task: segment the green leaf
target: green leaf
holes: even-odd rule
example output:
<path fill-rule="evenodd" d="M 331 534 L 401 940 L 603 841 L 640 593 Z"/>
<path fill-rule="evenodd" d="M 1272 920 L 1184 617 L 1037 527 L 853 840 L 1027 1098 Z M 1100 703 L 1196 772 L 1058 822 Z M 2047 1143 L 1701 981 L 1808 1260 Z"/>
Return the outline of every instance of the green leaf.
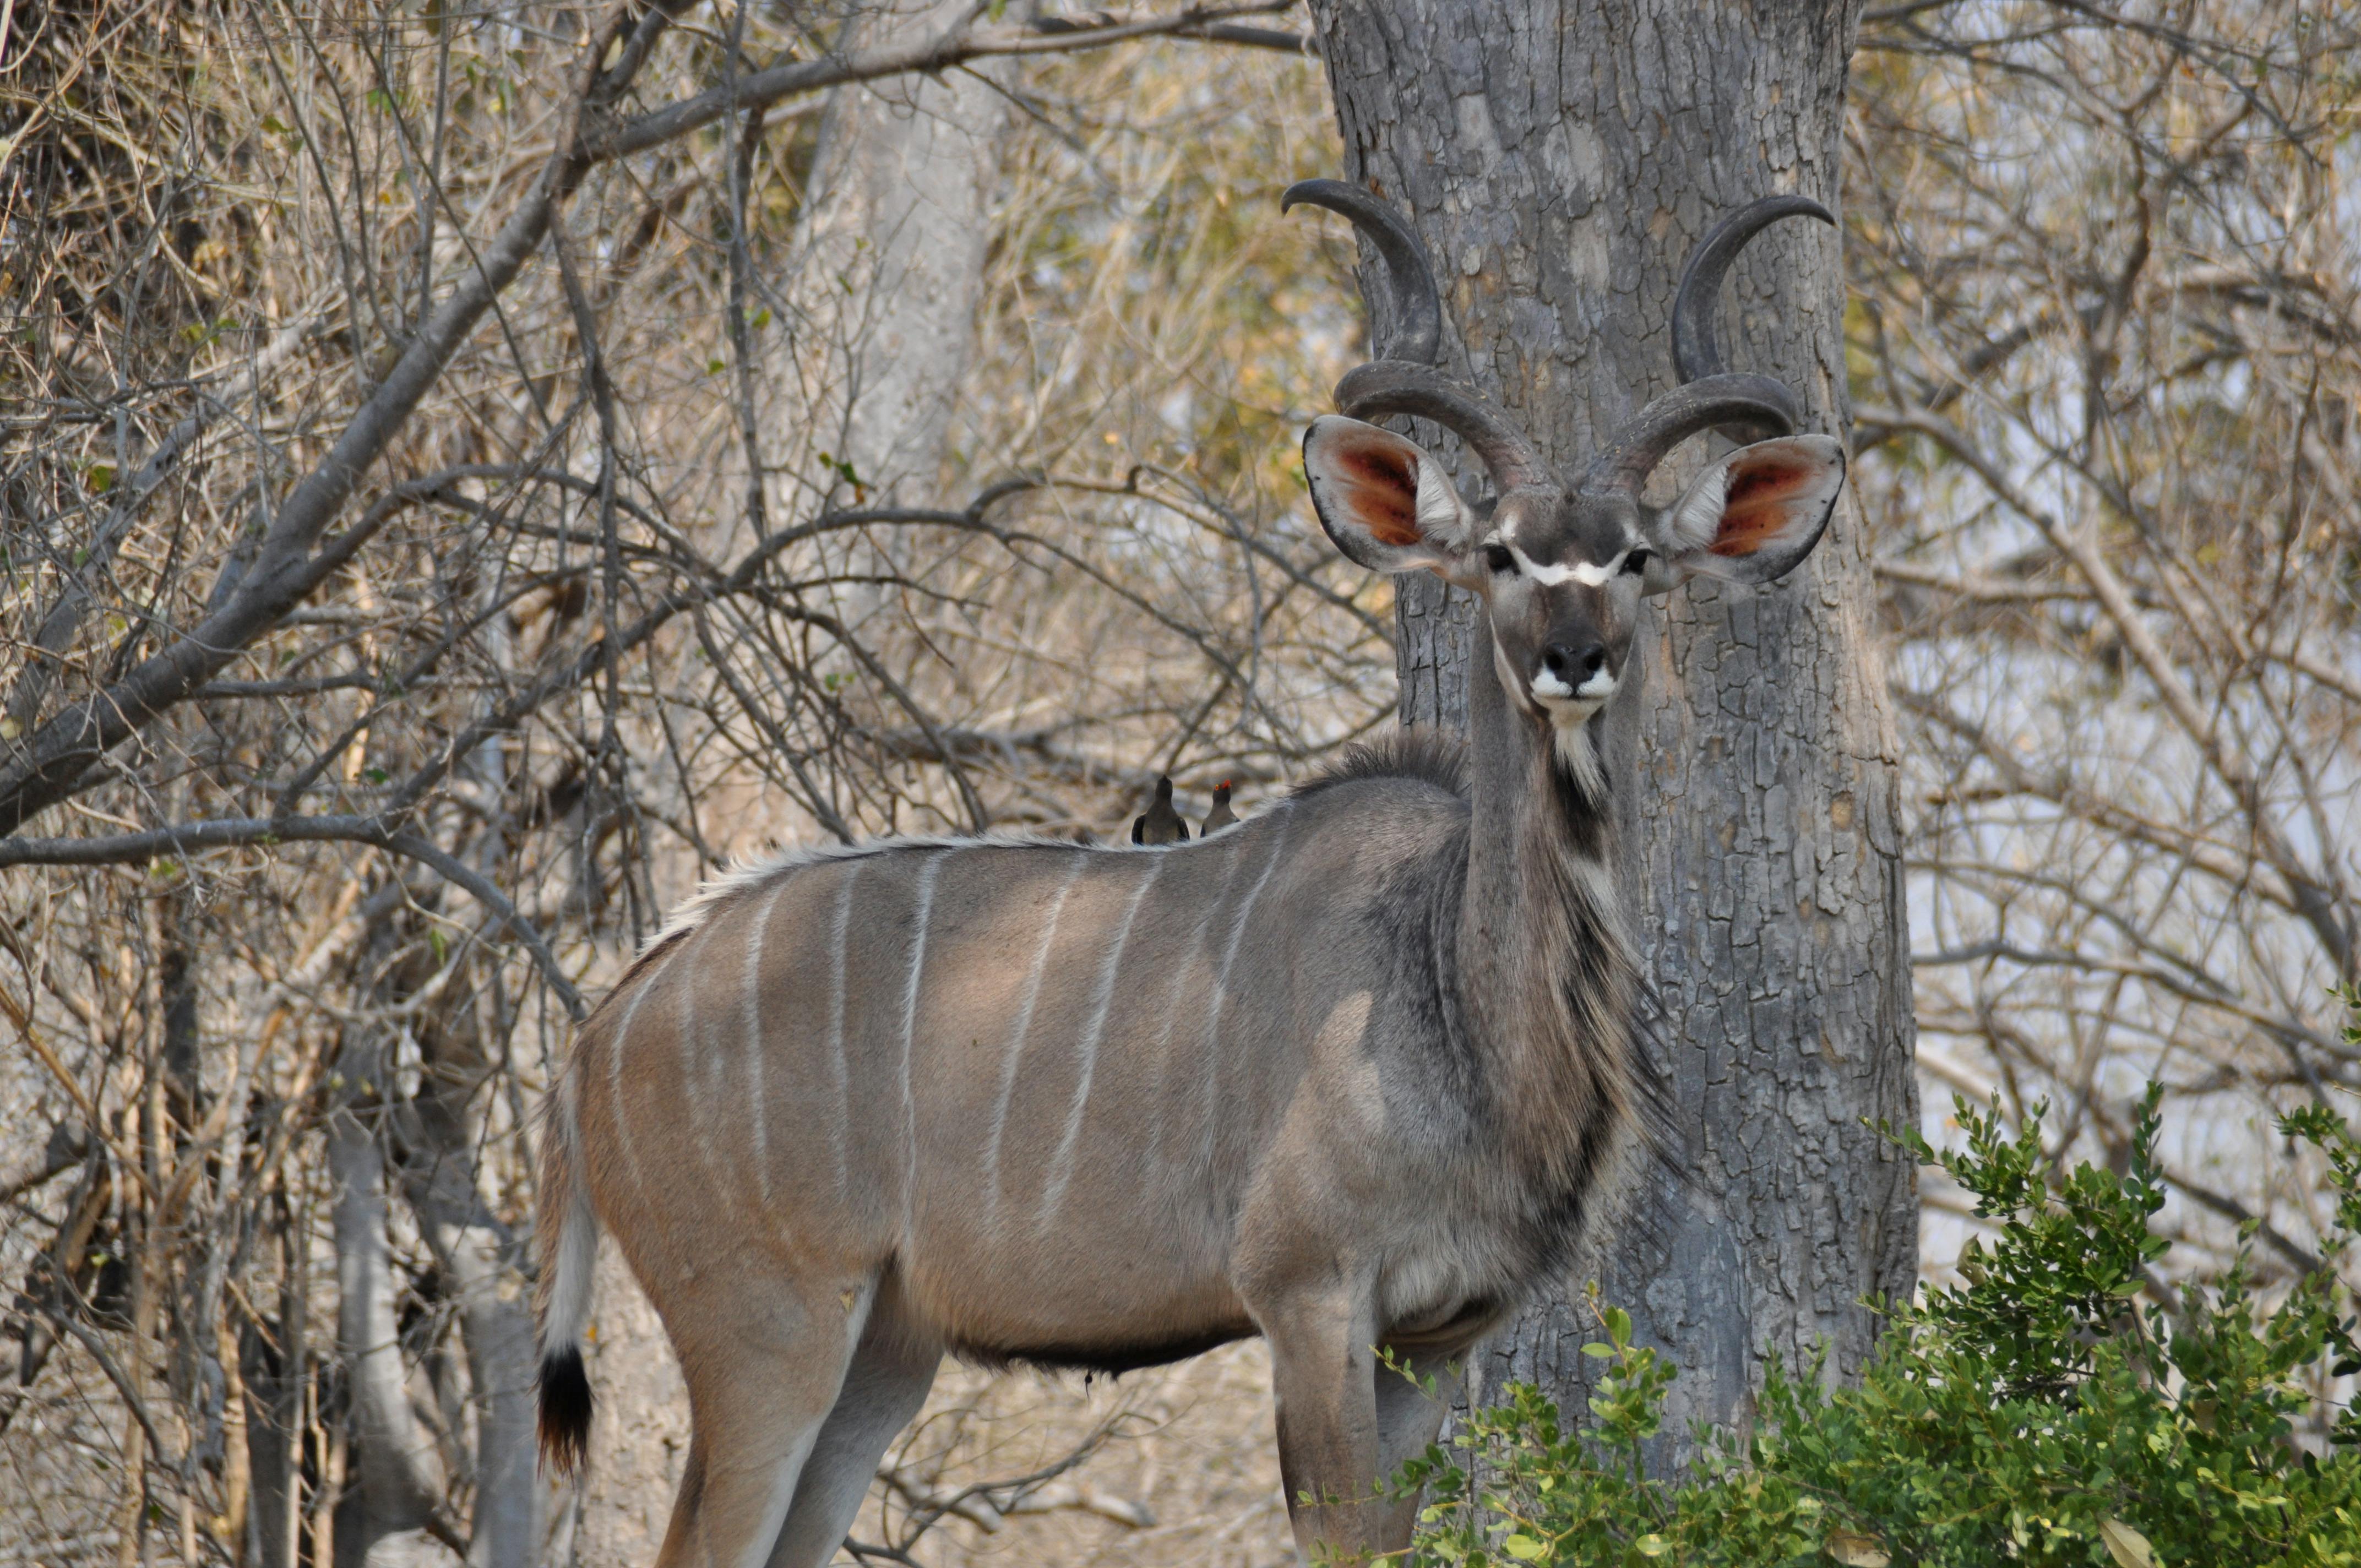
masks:
<path fill-rule="evenodd" d="M 2119 1568 L 2156 1568 L 2157 1561 L 2150 1542 L 2141 1532 L 2119 1519 L 2109 1517 L 2100 1524 L 2100 1535 L 2109 1552 Z"/>
<path fill-rule="evenodd" d="M 1847 1530 L 1834 1530 L 1824 1540 L 1823 1550 L 1842 1568 L 1888 1568 L 1891 1559 L 1875 1537 Z"/>
<path fill-rule="evenodd" d="M 2130 1157 L 2120 1168 L 2085 1163 L 2061 1170 L 2034 1113 L 2016 1120 L 1965 1105 L 1958 1146 L 1927 1154 L 1968 1192 L 1989 1224 L 1964 1250 L 1951 1282 L 1872 1305 L 1887 1326 L 1857 1386 L 1829 1377 L 1825 1354 L 1801 1367 L 1767 1366 L 1756 1420 L 1744 1431 L 1699 1429 L 1705 1454 L 1681 1480 L 1649 1474 L 1644 1445 L 1666 1422 L 1665 1398 L 1678 1367 L 1634 1342 L 1631 1315 L 1586 1294 L 1602 1335 L 1583 1352 L 1604 1362 L 1587 1401 L 1560 1409 L 1531 1384 L 1508 1384 L 1406 1482 L 1427 1495 L 1411 1561 L 1428 1568 L 1563 1561 L 1881 1568 L 1906 1562 L 2101 1563 L 2107 1568 L 2180 1568 L 2234 1560 L 2361 1568 L 2361 1412 L 2320 1398 L 2323 1373 L 2361 1361 L 2350 1298 L 2332 1273 L 2267 1290 L 2247 1258 L 2185 1282 L 2182 1315 L 2131 1300 L 2166 1241 L 2152 1227 L 2170 1189 L 2156 1157 L 2158 1102 L 2152 1093 L 2136 1109 Z M 2361 1224 L 2361 1137 L 2333 1112 L 2313 1107 L 2287 1131 L 2311 1144 L 2302 1175 L 2334 1192 L 2338 1220 L 2323 1227 L 2323 1256 L 2346 1256 Z M 2290 1453 L 2290 1437 L 2326 1429 L 2324 1451 Z M 2352 992 L 2350 1040 L 2361 1047 L 2361 992 Z"/>

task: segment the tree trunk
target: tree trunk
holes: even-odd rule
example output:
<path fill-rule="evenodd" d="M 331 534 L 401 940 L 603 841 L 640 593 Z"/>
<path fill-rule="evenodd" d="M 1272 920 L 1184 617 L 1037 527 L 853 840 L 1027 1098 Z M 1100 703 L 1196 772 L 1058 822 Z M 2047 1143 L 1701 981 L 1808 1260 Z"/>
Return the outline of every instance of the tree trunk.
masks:
<path fill-rule="evenodd" d="M 350 1102 L 357 1087 L 331 1112 L 326 1143 L 331 1180 L 339 1307 L 337 1339 L 349 1389 L 352 1450 L 358 1473 L 357 1507 L 350 1531 L 339 1520 L 337 1563 L 358 1563 L 379 1538 L 424 1525 L 434 1515 L 445 1487 L 434 1446 L 412 1405 L 396 1318 L 394 1264 L 388 1232 L 386 1162 L 376 1134 Z M 378 1066 L 374 1053 L 348 1045 L 338 1064 L 353 1086 Z"/>
<path fill-rule="evenodd" d="M 242 1331 L 239 1343 L 241 1373 L 248 1401 L 245 1427 L 251 1479 L 248 1522 L 238 1568 L 296 1568 L 288 1493 L 298 1486 L 298 1428 L 284 1415 L 290 1404 L 291 1360 L 280 1346 L 275 1355 L 261 1329 L 250 1324 Z M 279 1325 L 282 1337 L 287 1325 L 283 1318 Z"/>
<path fill-rule="evenodd" d="M 488 1208 L 481 1192 L 475 1152 L 481 1144 L 481 1130 L 467 1112 L 474 1079 L 454 1085 L 447 1081 L 421 1091 L 412 1123 L 418 1144 L 406 1175 L 406 1195 L 459 1309 L 475 1420 L 476 1496 L 469 1555 L 470 1568 L 528 1568 L 539 1555 L 541 1488 L 536 1474 L 534 1397 L 537 1361 L 528 1293 L 514 1239 Z"/>
<path fill-rule="evenodd" d="M 1008 99 L 993 84 L 1008 77 L 1006 68 L 986 64 L 974 71 L 895 78 L 837 89 L 825 113 L 795 257 L 799 356 L 813 402 L 808 416 L 823 447 L 850 466 L 872 498 L 931 505 L 959 389 L 971 366 L 1000 144 L 1009 118 Z M 899 0 L 854 21 L 852 41 L 863 45 L 938 36 L 974 12 L 971 0 Z"/>
<path fill-rule="evenodd" d="M 1675 1172 L 1645 1179 L 1636 1213 L 1589 1267 L 1641 1333 L 1680 1365 L 1665 1461 L 1684 1459 L 1687 1420 L 1744 1420 L 1770 1354 L 1803 1365 L 1825 1343 L 1836 1376 L 1856 1374 L 1877 1330 L 1861 1298 L 1910 1289 L 1916 1265 L 1916 1170 L 1866 1123 L 1916 1124 L 1913 1041 L 1893 735 L 1872 661 L 1871 581 L 1860 514 L 1849 500 L 1807 566 L 1770 588 L 1696 585 L 1663 601 L 1634 652 L 1642 681 L 1607 716 L 1625 838 L 1620 870 L 1664 1014 L 1661 1050 L 1675 1124 Z M 1570 470 L 1624 417 L 1673 383 L 1668 317 L 1679 266 L 1714 220 L 1755 196 L 1798 192 L 1837 204 L 1843 92 L 1857 7 L 1664 0 L 1318 0 L 1315 5 L 1352 177 L 1406 208 L 1432 251 L 1455 326 L 1452 367 L 1515 412 L 1544 453 Z M 1759 238 L 1735 273 L 1724 350 L 1732 367 L 1778 375 L 1803 396 L 1811 429 L 1843 431 L 1842 275 L 1836 235 L 1809 222 L 1786 222 Z M 1400 584 L 1398 631 L 1402 718 L 1464 728 L 1473 602 L 1422 576 Z M 1531 1379 L 1578 1411 L 1590 1369 L 1578 1346 L 1597 1337 L 1576 1281 L 1533 1307 L 1471 1369 L 1477 1396 L 1502 1378 Z"/>

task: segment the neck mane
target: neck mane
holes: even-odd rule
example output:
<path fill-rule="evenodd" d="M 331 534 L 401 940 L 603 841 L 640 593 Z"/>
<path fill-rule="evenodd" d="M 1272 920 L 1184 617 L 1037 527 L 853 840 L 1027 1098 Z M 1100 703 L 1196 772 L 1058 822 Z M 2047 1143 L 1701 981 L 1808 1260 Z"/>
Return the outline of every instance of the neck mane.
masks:
<path fill-rule="evenodd" d="M 1515 708 L 1484 660 L 1478 660 L 1469 680 L 1471 827 L 1458 935 L 1459 980 L 1471 1044 L 1482 1055 L 1502 1143 L 1529 1190 L 1556 1212 L 1568 1234 L 1587 1215 L 1586 1199 L 1640 1118 L 1642 1076 L 1633 1025 L 1641 981 L 1616 885 L 1614 806 L 1595 751 L 1597 718 L 1570 735 Z"/>

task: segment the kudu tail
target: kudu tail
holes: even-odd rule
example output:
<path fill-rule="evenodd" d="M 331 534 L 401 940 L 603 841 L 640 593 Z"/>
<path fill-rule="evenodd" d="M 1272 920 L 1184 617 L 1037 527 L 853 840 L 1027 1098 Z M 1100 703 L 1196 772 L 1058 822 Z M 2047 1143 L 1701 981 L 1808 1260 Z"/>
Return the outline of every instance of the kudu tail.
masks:
<path fill-rule="evenodd" d="M 562 1079 L 545 1113 L 540 1152 L 536 1247 L 539 1267 L 539 1320 L 538 1432 L 543 1462 L 559 1476 L 577 1474 L 586 1457 L 594 1402 L 581 1351 L 588 1323 L 598 1239 L 597 1221 L 582 1177 L 570 1079 Z"/>

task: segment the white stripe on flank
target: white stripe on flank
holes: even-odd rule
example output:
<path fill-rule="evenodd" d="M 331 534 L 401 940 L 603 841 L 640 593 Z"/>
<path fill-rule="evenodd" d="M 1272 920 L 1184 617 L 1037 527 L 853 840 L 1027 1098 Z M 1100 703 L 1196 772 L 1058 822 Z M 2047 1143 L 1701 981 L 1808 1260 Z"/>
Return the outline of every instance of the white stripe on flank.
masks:
<path fill-rule="evenodd" d="M 1186 990 L 1198 971 L 1192 960 L 1206 944 L 1216 915 L 1229 899 L 1245 856 L 1246 835 L 1225 836 L 1230 852 L 1219 896 L 1207 906 L 1185 951 L 1172 964 L 1172 983 L 1165 1007 L 1158 1051 L 1157 1078 L 1148 1099 L 1152 1116 L 1148 1149 L 1141 1168 L 1152 1176 L 1158 1172 L 1165 1135 L 1166 1084 L 1169 1080 L 1171 1046 Z"/>
<path fill-rule="evenodd" d="M 1214 1103 L 1217 1097 L 1222 1056 L 1219 1029 L 1231 970 L 1245 936 L 1252 908 L 1278 866 L 1285 845 L 1290 799 L 1268 816 L 1279 818 L 1273 824 L 1273 846 L 1264 869 L 1242 902 L 1234 919 L 1223 959 L 1215 978 L 1205 1037 L 1206 1083 L 1202 1104 L 1202 1123 L 1200 1159 L 1209 1168 L 1214 1151 Z"/>
<path fill-rule="evenodd" d="M 659 975 L 651 973 L 635 987 L 609 1042 L 609 1083 L 611 1111 L 619 1141 L 635 1190 L 643 1185 L 641 1169 L 627 1124 L 621 1082 L 622 1053 L 633 1019 L 649 991 L 657 983 Z"/>
<path fill-rule="evenodd" d="M 1004 1051 L 1003 1069 L 987 1144 L 985 1158 L 985 1205 L 983 1227 L 988 1235 L 995 1220 L 1001 1196 L 1000 1157 L 1005 1126 L 1019 1062 L 1024 1053 L 1030 1026 L 1064 903 L 1087 862 L 1086 855 L 1074 854 L 1071 867 L 1052 899 L 1012 1033 Z"/>
<path fill-rule="evenodd" d="M 727 1037 L 730 1026 L 726 1010 L 706 1018 L 713 1032 L 703 1043 L 709 1100 L 716 1112 L 714 1120 L 717 1130 L 728 1136 L 726 1117 L 732 1105 L 732 1043 Z M 718 951 L 710 967 L 716 985 L 717 1002 L 721 973 L 720 956 Z M 719 947 L 719 933 L 713 939 Z"/>
<path fill-rule="evenodd" d="M 713 1097 L 697 1087 L 710 1072 L 701 1071 L 700 1051 L 709 1059 L 711 1054 L 701 1036 L 701 1014 L 696 974 L 704 966 L 694 963 L 677 988 L 676 1029 L 681 1057 L 680 1079 L 691 1120 L 695 1123 L 698 1153 L 709 1177 L 719 1180 L 721 1169 L 713 1138 L 715 1116 L 708 1102 Z M 682 959 L 710 937 L 709 926 L 684 941 Z"/>
<path fill-rule="evenodd" d="M 1070 1179 L 1094 1074 L 1095 1058 L 1102 1039 L 1124 951 L 1139 907 L 1168 861 L 1160 860 L 1153 863 L 1128 905 L 1098 979 L 1090 1022 L 1082 1042 L 1078 1079 L 1061 1140 L 1054 1157 L 1037 1223 L 1037 1230 L 1046 1233 L 1052 1224 Z"/>
<path fill-rule="evenodd" d="M 902 1234 L 906 1244 L 911 1236 L 917 1177 L 917 1155 L 915 1102 L 912 1081 L 912 1059 L 916 1017 L 936 879 L 943 861 L 955 850 L 944 850 L 928 856 L 920 868 L 908 970 L 906 981 L 899 1077 L 904 1124 L 903 1135 L 905 1163 Z"/>
<path fill-rule="evenodd" d="M 851 1114 L 848 1066 L 844 1033 L 847 989 L 845 966 L 849 923 L 854 883 L 863 861 L 849 861 L 840 881 L 832 927 L 830 958 L 831 988 L 829 1029 L 829 1056 L 837 1101 L 836 1113 L 828 1120 L 839 1197 L 844 1196 L 849 1187 L 849 1159 L 847 1148 L 847 1123 Z"/>
<path fill-rule="evenodd" d="M 768 927 L 785 883 L 784 879 L 763 905 L 753 922 L 747 944 L 742 981 L 741 1005 L 749 1097 L 751 1102 L 752 1150 L 761 1193 L 767 1203 L 772 1195 L 767 1147 L 767 1103 L 763 1068 L 763 1043 L 761 1024 L 760 983 Z"/>

